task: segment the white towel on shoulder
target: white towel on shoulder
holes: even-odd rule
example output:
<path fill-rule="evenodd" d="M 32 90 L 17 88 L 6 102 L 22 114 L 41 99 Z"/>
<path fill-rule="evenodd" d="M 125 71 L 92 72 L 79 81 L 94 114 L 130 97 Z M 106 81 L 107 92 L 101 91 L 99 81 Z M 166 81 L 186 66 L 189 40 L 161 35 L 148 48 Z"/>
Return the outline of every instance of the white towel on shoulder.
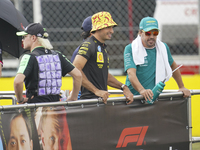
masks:
<path fill-rule="evenodd" d="M 156 57 L 156 79 L 155 84 L 156 84 L 161 81 L 162 81 L 166 78 L 165 82 L 166 81 L 168 81 L 172 75 L 172 71 L 168 61 L 168 56 L 166 47 L 163 42 L 162 42 L 157 38 L 155 46 L 156 46 L 156 52 L 157 50 Z M 135 64 L 135 65 L 139 65 L 144 64 L 144 57 L 148 56 L 147 55 L 146 50 L 142 43 L 141 37 L 138 34 L 138 36 L 134 41 L 133 39 L 132 46 L 132 50 L 133 60 Z"/>

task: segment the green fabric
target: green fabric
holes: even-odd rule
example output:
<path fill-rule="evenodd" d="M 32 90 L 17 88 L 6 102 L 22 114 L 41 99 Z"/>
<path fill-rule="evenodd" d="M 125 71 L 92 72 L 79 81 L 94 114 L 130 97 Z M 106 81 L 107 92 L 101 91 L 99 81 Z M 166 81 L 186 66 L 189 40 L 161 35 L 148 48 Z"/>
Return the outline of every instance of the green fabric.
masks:
<path fill-rule="evenodd" d="M 28 64 L 29 60 L 31 56 L 27 54 L 26 54 L 22 57 L 19 68 L 17 73 L 22 73 L 23 74 Z"/>
<path fill-rule="evenodd" d="M 126 46 L 124 52 L 124 68 L 126 73 L 129 68 L 135 68 L 136 70 L 136 75 L 139 81 L 145 89 L 151 89 L 155 86 L 155 82 L 156 64 L 156 48 L 150 49 L 146 49 L 147 55 L 145 58 L 145 63 L 141 65 L 138 65 L 136 66 L 133 60 L 132 53 L 132 49 L 131 44 L 130 44 Z M 139 94 L 132 86 L 129 79 L 128 78 L 128 74 L 126 77 L 126 84 L 129 88 L 131 92 L 135 95 L 139 95 Z M 168 55 L 168 59 L 170 66 L 172 65 L 173 61 L 174 61 L 172 57 L 168 45 L 164 43 L 166 47 Z"/>
<path fill-rule="evenodd" d="M 158 28 L 158 23 L 156 19 L 152 17 L 147 17 L 143 18 L 140 22 L 139 26 L 140 30 L 142 30 L 146 32 L 154 29 L 160 30 Z"/>

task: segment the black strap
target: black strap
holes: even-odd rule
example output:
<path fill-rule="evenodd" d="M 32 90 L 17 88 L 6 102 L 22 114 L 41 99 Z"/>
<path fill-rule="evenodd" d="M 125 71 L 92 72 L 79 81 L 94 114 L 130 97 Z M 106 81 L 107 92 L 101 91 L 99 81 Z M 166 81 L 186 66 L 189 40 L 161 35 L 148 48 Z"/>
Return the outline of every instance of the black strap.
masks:
<path fill-rule="evenodd" d="M 32 53 L 29 54 L 33 54 L 37 56 L 41 55 L 45 55 L 44 54 L 40 54 L 39 51 L 34 50 Z M 55 55 L 59 53 L 54 50 L 50 50 L 53 55 Z"/>

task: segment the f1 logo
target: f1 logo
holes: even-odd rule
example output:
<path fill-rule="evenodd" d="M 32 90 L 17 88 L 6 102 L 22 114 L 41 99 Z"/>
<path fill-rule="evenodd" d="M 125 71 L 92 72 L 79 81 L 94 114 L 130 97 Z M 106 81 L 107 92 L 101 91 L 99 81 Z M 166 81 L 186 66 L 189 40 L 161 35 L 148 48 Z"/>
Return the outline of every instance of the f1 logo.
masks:
<path fill-rule="evenodd" d="M 116 147 L 117 148 L 126 147 L 128 143 L 137 142 L 136 146 L 141 146 L 143 142 L 145 136 L 148 129 L 148 126 L 143 126 L 139 127 L 135 127 L 127 128 L 123 129 L 123 130 L 118 141 L 118 143 Z"/>

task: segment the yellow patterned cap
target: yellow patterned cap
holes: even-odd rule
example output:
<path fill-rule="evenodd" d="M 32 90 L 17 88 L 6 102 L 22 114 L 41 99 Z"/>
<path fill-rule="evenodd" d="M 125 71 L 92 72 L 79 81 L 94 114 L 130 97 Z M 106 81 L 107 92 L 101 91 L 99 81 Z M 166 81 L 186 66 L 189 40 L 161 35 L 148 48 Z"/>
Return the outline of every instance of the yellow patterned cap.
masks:
<path fill-rule="evenodd" d="M 104 12 L 99 12 L 93 15 L 92 18 L 92 28 L 91 32 L 102 29 L 108 27 L 113 26 L 117 26 L 117 25 L 113 20 L 111 14 L 108 12 L 106 12 L 102 11 Z"/>

